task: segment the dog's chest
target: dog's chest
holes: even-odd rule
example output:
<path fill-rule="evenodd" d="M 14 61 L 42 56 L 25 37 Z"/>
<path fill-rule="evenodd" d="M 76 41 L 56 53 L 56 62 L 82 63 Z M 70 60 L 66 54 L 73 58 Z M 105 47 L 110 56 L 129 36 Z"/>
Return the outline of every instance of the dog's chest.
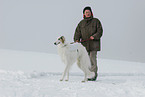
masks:
<path fill-rule="evenodd" d="M 78 53 L 77 49 L 73 49 L 68 46 L 61 48 L 58 49 L 59 56 L 60 54 L 61 60 L 65 63 L 67 63 L 67 61 L 71 61 L 69 60 L 74 61 L 77 59 L 78 55 L 77 53 Z"/>

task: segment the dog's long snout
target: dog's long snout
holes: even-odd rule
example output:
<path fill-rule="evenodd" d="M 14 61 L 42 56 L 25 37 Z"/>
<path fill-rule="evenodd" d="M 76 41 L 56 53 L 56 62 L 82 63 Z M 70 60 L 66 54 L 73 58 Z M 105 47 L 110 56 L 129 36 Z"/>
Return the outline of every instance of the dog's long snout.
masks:
<path fill-rule="evenodd" d="M 57 45 L 55 41 L 54 45 Z"/>

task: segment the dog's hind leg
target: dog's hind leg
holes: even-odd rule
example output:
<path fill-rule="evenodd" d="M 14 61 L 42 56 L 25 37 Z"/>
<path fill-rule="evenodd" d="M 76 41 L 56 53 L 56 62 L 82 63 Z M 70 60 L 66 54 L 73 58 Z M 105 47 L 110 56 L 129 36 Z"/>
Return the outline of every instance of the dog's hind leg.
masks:
<path fill-rule="evenodd" d="M 80 61 L 79 57 L 77 60 L 77 64 L 80 69 L 84 72 L 85 76 L 84 80 L 81 82 L 86 82 L 87 80 L 87 75 L 85 71 L 82 67 Z"/>

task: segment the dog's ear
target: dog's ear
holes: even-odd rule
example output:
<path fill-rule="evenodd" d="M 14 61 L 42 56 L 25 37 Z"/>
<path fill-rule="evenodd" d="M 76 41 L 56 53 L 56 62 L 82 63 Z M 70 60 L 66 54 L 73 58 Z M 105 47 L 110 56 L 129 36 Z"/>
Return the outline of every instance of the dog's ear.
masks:
<path fill-rule="evenodd" d="M 59 37 L 62 39 L 64 39 L 64 36 Z"/>
<path fill-rule="evenodd" d="M 57 39 L 60 40 L 64 39 L 64 36 L 62 36 Z"/>
<path fill-rule="evenodd" d="M 66 37 L 62 36 L 60 38 L 63 44 L 65 42 L 65 38 Z"/>

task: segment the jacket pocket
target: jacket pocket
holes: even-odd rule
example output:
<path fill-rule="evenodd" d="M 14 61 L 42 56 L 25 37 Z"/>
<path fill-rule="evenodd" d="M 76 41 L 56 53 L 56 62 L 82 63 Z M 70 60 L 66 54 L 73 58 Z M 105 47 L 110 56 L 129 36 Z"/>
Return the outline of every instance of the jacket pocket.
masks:
<path fill-rule="evenodd" d="M 91 32 L 93 36 L 96 32 L 97 34 L 97 28 L 94 24 L 92 27 L 91 25 Z"/>

